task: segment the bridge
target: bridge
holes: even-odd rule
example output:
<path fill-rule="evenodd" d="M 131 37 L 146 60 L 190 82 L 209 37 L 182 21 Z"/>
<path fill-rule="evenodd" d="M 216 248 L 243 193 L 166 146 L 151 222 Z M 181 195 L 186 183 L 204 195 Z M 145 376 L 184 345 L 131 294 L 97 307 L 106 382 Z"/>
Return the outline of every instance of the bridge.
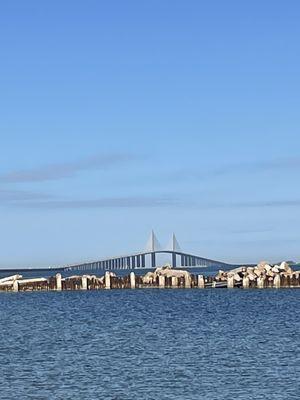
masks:
<path fill-rule="evenodd" d="M 148 268 L 156 268 L 157 265 L 162 265 L 157 263 L 159 258 L 164 257 L 164 264 L 168 258 L 168 263 L 174 268 L 178 266 L 185 267 L 208 267 L 213 266 L 221 269 L 224 268 L 232 267 L 233 265 L 187 253 L 182 251 L 174 233 L 172 235 L 170 242 L 165 249 L 162 249 L 153 231 L 152 231 L 144 251 L 138 253 L 102 259 L 96 261 L 67 266 L 62 269 L 67 270 L 95 270 L 99 269 L 104 270 L 125 269 Z"/>

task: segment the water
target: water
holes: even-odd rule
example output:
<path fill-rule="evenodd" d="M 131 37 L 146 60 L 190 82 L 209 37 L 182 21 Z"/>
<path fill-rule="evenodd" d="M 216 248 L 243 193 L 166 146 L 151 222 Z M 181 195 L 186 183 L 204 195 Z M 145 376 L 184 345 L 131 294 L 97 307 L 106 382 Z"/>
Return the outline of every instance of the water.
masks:
<path fill-rule="evenodd" d="M 300 291 L 296 289 L 269 290 L 213 289 L 197 290 L 148 289 L 144 290 L 123 290 L 80 292 L 10 293 L 0 293 L 0 399 L 63 399 L 160 400 L 271 399 L 284 400 L 300 398 L 299 376 Z"/>

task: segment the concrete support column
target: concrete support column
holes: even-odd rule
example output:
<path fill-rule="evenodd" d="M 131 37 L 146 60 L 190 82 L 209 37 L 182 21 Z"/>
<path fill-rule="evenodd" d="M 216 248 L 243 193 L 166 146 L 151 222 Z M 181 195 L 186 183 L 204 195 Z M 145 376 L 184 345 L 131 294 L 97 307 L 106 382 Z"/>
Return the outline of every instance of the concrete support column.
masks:
<path fill-rule="evenodd" d="M 232 276 L 228 276 L 227 281 L 227 288 L 234 288 L 234 277 Z"/>
<path fill-rule="evenodd" d="M 56 276 L 56 289 L 57 291 L 61 291 L 62 289 L 62 275 L 59 273 L 57 273 Z"/>
<path fill-rule="evenodd" d="M 171 286 L 174 287 L 178 287 L 178 278 L 174 276 L 171 278 Z"/>
<path fill-rule="evenodd" d="M 165 286 L 165 276 L 160 275 L 159 278 L 159 286 L 160 288 L 164 288 Z"/>
<path fill-rule="evenodd" d="M 82 278 L 82 290 L 87 290 L 88 288 L 88 279 L 86 275 L 83 275 Z"/>
<path fill-rule="evenodd" d="M 133 272 L 131 272 L 130 275 L 130 283 L 131 289 L 135 289 L 136 287 L 135 273 Z"/>
<path fill-rule="evenodd" d="M 244 289 L 248 289 L 249 287 L 250 282 L 249 277 L 244 277 L 242 282 L 243 286 Z"/>
<path fill-rule="evenodd" d="M 105 274 L 105 289 L 111 289 L 111 277 L 109 272 L 108 270 Z"/>
<path fill-rule="evenodd" d="M 187 273 L 185 276 L 185 288 L 191 288 L 191 276 Z"/>
<path fill-rule="evenodd" d="M 14 280 L 13 283 L 13 290 L 14 292 L 18 292 L 19 290 L 19 284 L 18 280 Z"/>
<path fill-rule="evenodd" d="M 258 277 L 257 280 L 257 287 L 261 289 L 263 289 L 265 284 L 265 278 L 263 277 Z"/>
<path fill-rule="evenodd" d="M 278 274 L 276 275 L 275 275 L 273 283 L 275 288 L 280 288 L 281 284 L 281 282 L 280 275 Z"/>
<path fill-rule="evenodd" d="M 205 288 L 205 284 L 204 277 L 203 275 L 198 275 L 198 288 L 204 289 Z"/>

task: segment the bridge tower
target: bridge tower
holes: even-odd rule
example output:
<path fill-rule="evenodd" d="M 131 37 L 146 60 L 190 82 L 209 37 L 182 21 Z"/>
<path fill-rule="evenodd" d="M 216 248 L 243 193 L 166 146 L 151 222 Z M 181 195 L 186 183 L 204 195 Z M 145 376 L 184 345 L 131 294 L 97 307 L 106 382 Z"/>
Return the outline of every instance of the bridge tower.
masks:
<path fill-rule="evenodd" d="M 146 245 L 145 251 L 151 253 L 151 267 L 154 268 L 156 267 L 156 256 L 155 252 L 161 250 L 161 246 L 153 230 L 152 229 L 150 236 Z"/>
<path fill-rule="evenodd" d="M 172 233 L 172 236 L 167 246 L 166 250 L 172 252 L 172 267 L 175 268 L 176 266 L 176 253 L 181 252 L 181 249 L 176 237 L 174 233 Z"/>
<path fill-rule="evenodd" d="M 161 250 L 161 246 L 153 230 L 152 230 L 149 238 L 146 245 L 145 250 L 147 252 L 152 252 L 159 251 Z"/>

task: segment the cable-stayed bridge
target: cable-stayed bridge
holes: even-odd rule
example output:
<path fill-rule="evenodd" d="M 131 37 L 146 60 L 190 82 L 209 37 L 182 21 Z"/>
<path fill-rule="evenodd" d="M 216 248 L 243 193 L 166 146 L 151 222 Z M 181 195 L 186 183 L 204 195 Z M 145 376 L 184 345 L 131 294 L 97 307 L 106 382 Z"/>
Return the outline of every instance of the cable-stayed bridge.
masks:
<path fill-rule="evenodd" d="M 63 270 L 95 270 L 100 269 L 104 270 L 123 269 L 150 268 L 154 268 L 167 262 L 174 268 L 178 266 L 187 267 L 208 267 L 212 266 L 220 268 L 227 268 L 233 265 L 211 259 L 204 258 L 199 256 L 190 254 L 182 251 L 174 233 L 172 235 L 171 239 L 166 248 L 162 248 L 154 232 L 152 231 L 144 251 L 127 255 L 113 257 L 109 258 L 101 259 L 97 261 L 89 262 L 66 266 Z M 159 259 L 164 261 L 159 263 Z"/>

